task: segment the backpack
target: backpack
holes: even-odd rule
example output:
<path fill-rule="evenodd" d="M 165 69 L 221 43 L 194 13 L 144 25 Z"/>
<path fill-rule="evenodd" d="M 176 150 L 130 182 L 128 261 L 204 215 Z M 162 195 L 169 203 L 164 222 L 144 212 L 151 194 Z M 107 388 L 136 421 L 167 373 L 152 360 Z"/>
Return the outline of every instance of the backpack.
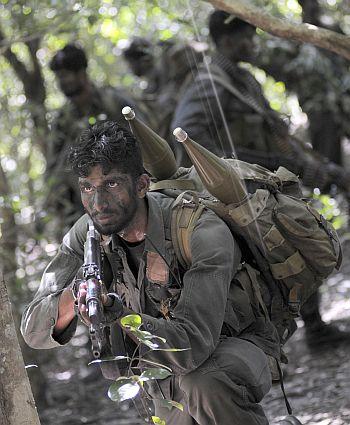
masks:
<path fill-rule="evenodd" d="M 206 191 L 194 167 L 188 169 L 182 168 L 170 179 L 152 183 L 151 190 L 160 191 L 176 199 L 173 205 L 171 223 L 172 240 L 177 258 L 185 270 L 191 265 L 190 238 L 197 221 L 205 208 L 209 208 L 225 221 L 241 248 L 244 262 L 238 277 L 240 284 L 247 294 L 253 306 L 259 305 L 276 327 L 282 345 L 287 341 L 296 328 L 294 319 L 298 316 L 302 305 L 318 288 L 334 269 L 339 269 L 342 259 L 340 243 L 334 227 L 302 197 L 298 176 L 280 166 L 276 172 L 272 172 L 258 165 L 248 163 L 235 159 L 226 160 L 233 167 L 239 167 L 240 175 L 246 186 L 250 195 L 246 200 L 237 205 L 226 205 L 215 198 Z"/>

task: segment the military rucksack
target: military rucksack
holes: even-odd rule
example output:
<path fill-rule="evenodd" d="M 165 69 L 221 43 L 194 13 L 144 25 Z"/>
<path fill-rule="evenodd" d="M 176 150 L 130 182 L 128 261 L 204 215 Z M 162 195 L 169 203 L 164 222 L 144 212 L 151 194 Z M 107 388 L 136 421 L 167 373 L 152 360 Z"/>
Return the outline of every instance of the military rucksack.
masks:
<path fill-rule="evenodd" d="M 283 167 L 279 167 L 275 173 L 260 166 L 229 158 L 227 162 L 233 167 L 239 168 L 241 177 L 249 192 L 248 198 L 237 205 L 226 205 L 215 198 L 206 191 L 194 167 L 189 169 L 181 168 L 171 179 L 156 182 L 151 185 L 151 190 L 160 190 L 176 199 L 173 206 L 171 231 L 175 251 L 181 265 L 187 269 L 191 263 L 191 234 L 204 208 L 209 208 L 222 218 L 238 241 L 243 253 L 244 267 L 240 271 L 239 283 L 249 296 L 251 303 L 260 306 L 276 326 L 282 345 L 295 330 L 294 318 L 298 316 L 301 306 L 335 268 L 339 268 L 342 259 L 339 239 L 332 225 L 323 218 L 302 196 L 298 177 Z M 266 298 L 266 288 L 270 294 Z"/>

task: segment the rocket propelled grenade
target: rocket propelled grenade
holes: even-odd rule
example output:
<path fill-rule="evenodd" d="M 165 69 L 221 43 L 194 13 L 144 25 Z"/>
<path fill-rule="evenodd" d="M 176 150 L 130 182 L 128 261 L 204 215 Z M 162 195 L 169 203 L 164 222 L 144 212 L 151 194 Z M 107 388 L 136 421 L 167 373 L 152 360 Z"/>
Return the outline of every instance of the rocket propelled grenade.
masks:
<path fill-rule="evenodd" d="M 137 118 L 133 109 L 126 105 L 122 110 L 123 117 L 128 121 L 131 131 L 140 143 L 144 167 L 152 176 L 159 180 L 169 179 L 178 169 L 174 155 L 170 147 L 167 142 L 143 122 Z"/>
<path fill-rule="evenodd" d="M 239 170 L 234 169 L 231 165 L 188 137 L 187 133 L 179 127 L 172 132 L 178 142 L 182 143 L 198 174 L 203 184 L 209 193 L 225 204 L 239 203 L 247 198 L 247 191 L 244 184 L 240 178 L 239 174 Z"/>

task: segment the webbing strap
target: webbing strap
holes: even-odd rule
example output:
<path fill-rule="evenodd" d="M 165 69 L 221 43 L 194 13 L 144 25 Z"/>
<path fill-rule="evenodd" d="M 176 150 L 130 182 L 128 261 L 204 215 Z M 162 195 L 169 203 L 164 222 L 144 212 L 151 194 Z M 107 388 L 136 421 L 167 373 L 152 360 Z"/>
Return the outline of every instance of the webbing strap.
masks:
<path fill-rule="evenodd" d="M 192 180 L 184 179 L 172 179 L 170 180 L 163 180 L 156 182 L 152 182 L 150 185 L 150 191 L 157 191 L 167 189 L 171 189 L 186 190 L 184 191 L 191 190 L 196 190 L 196 186 L 194 182 Z"/>
<path fill-rule="evenodd" d="M 270 264 L 270 268 L 273 276 L 276 279 L 284 279 L 290 276 L 296 275 L 301 272 L 306 268 L 306 264 L 300 253 L 297 251 L 289 257 L 282 263 Z"/>
<path fill-rule="evenodd" d="M 288 303 L 288 307 L 289 311 L 292 315 L 296 317 L 299 316 L 301 304 L 301 296 L 302 284 L 297 283 L 296 282 L 292 288 L 291 288 L 289 292 Z"/>
<path fill-rule="evenodd" d="M 177 257 L 182 266 L 186 269 L 190 266 L 192 259 L 190 243 L 191 235 L 199 217 L 200 217 L 205 207 L 196 200 L 198 202 L 193 203 L 184 201 L 184 196 L 186 192 L 184 192 L 174 201 L 171 223 L 171 233 L 174 250 Z"/>
<path fill-rule="evenodd" d="M 262 297 L 258 281 L 257 282 L 257 277 L 255 273 L 251 267 L 247 264 L 246 263 L 245 267 L 249 276 L 252 289 L 255 296 L 266 318 L 269 318 L 270 316 L 268 312 L 267 308 L 262 298 Z M 245 288 L 246 290 L 247 292 L 247 288 Z"/>
<path fill-rule="evenodd" d="M 280 384 L 281 388 L 284 398 L 287 410 L 289 415 L 292 415 L 293 411 L 286 394 L 284 385 L 283 376 L 282 370 L 279 362 L 277 360 L 277 365 L 280 378 Z"/>
<path fill-rule="evenodd" d="M 249 96 L 249 98 L 241 92 L 233 85 L 231 81 L 230 82 L 225 78 L 221 69 L 215 66 L 215 71 L 221 71 L 221 77 L 213 72 L 211 74 L 202 72 L 197 74 L 197 77 L 201 79 L 207 79 L 212 80 L 220 84 L 227 90 L 232 94 L 259 114 L 259 115 L 266 116 L 266 113 L 262 107 L 255 102 Z"/>

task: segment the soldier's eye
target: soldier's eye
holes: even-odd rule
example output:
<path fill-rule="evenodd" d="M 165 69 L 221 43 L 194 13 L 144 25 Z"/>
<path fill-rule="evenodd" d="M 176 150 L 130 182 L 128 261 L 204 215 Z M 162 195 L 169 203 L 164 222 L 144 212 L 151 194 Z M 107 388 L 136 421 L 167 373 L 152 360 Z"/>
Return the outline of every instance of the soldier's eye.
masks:
<path fill-rule="evenodd" d="M 115 181 L 110 181 L 108 182 L 107 183 L 107 187 L 110 188 L 114 188 L 120 185 L 119 184 L 119 183 Z"/>
<path fill-rule="evenodd" d="M 93 186 L 89 185 L 83 185 L 85 186 L 81 186 L 81 188 L 82 192 L 87 193 L 91 193 L 93 189 Z"/>

